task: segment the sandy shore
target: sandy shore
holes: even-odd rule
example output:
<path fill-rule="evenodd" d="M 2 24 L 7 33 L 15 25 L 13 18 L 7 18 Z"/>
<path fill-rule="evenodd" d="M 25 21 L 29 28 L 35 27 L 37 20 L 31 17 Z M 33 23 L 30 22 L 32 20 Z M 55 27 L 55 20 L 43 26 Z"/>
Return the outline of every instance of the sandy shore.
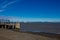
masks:
<path fill-rule="evenodd" d="M 6 29 L 0 29 L 0 40 L 60 40 L 60 39 L 59 39 L 55 37 L 49 37 L 45 35 L 45 36 L 33 34 L 31 33 L 26 33 L 18 32 Z"/>

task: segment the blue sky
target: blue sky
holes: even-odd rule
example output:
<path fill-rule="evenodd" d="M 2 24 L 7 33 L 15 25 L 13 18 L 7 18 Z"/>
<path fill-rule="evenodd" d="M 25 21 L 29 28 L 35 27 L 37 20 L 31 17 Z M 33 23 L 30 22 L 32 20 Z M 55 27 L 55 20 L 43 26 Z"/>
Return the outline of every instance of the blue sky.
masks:
<path fill-rule="evenodd" d="M 0 0 L 0 16 L 4 16 L 5 17 L 9 16 L 10 17 L 14 17 L 14 20 L 23 21 L 60 21 L 60 0 Z M 15 19 L 16 18 L 18 19 Z"/>

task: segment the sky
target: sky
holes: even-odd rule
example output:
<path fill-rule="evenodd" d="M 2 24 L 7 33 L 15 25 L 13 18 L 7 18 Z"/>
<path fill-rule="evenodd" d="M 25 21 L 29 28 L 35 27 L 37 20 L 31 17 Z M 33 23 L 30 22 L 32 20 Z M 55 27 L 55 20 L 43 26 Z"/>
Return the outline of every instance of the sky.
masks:
<path fill-rule="evenodd" d="M 5 17 L 9 18 L 10 20 L 17 21 L 25 21 L 23 22 L 31 21 L 29 22 L 33 21 L 31 22 L 36 21 L 43 21 L 41 22 L 47 21 L 52 22 L 50 21 L 55 22 L 57 21 L 60 22 L 60 0 L 0 0 L 0 16 Z M 2 17 L 0 17 L 0 18 L 1 18 Z"/>

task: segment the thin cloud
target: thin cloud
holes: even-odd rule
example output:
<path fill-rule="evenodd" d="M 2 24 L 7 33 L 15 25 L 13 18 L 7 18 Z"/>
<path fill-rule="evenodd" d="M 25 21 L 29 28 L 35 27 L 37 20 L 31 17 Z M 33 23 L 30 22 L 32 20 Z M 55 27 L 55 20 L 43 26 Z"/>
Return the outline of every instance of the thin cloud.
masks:
<path fill-rule="evenodd" d="M 10 1 L 6 0 L 0 4 L 1 8 L 5 8 L 10 5 L 16 2 L 20 1 L 22 0 L 14 0 Z"/>
<path fill-rule="evenodd" d="M 14 1 L 10 2 L 6 4 L 3 6 L 1 7 L 4 8 L 5 8 L 10 5 L 16 2 L 17 1 Z"/>
<path fill-rule="evenodd" d="M 5 1 L 4 2 L 0 4 L 0 13 L 4 11 L 4 9 L 7 9 L 5 8 L 12 4 L 18 1 L 19 0 L 12 1 L 8 3 L 7 4 L 8 1 L 7 0 Z"/>
<path fill-rule="evenodd" d="M 5 10 L 0 10 L 0 13 L 4 11 Z"/>

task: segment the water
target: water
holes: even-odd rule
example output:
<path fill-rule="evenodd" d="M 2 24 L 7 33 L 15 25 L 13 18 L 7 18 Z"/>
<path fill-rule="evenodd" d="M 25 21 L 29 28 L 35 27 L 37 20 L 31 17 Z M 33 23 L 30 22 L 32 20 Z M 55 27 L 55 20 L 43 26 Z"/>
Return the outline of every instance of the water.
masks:
<path fill-rule="evenodd" d="M 48 28 L 46 29 L 42 28 L 41 30 L 41 26 L 39 30 L 39 28 L 29 27 L 21 27 L 20 31 L 25 32 L 40 32 L 38 33 L 42 32 L 53 33 L 55 33 L 60 34 L 60 28 Z"/>
<path fill-rule="evenodd" d="M 60 23 L 24 23 L 26 24 L 21 24 L 21 30 L 19 31 L 23 31 L 26 32 L 24 31 L 31 32 L 40 32 L 53 33 L 60 34 Z"/>

